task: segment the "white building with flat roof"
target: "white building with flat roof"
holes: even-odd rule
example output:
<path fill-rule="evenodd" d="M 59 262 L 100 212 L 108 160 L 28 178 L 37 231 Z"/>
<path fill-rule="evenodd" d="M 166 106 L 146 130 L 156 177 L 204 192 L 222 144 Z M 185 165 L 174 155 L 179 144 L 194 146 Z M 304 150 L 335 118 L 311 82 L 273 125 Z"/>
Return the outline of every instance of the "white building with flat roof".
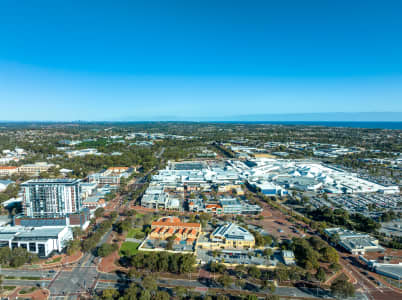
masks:
<path fill-rule="evenodd" d="M 56 252 L 60 253 L 67 246 L 67 242 L 73 239 L 72 229 L 66 226 L 60 227 L 41 227 L 37 228 L 18 226 L 8 226 L 6 227 L 0 227 L 0 247 L 8 247 L 12 249 L 19 247 L 26 249 L 29 252 L 38 254 L 41 257 L 48 257 L 52 252 Z"/>

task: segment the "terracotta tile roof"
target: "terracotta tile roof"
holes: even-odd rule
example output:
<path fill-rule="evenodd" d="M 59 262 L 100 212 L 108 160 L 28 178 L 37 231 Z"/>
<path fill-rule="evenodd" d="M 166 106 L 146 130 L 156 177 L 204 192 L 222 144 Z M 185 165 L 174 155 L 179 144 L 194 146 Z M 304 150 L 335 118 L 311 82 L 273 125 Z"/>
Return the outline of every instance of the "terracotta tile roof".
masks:
<path fill-rule="evenodd" d="M 127 170 L 130 168 L 126 167 L 110 167 L 107 169 L 112 171 L 113 170 L 119 171 L 123 170 Z"/>
<path fill-rule="evenodd" d="M 0 166 L 0 169 L 5 170 L 13 170 L 18 168 L 15 166 Z"/>
<path fill-rule="evenodd" d="M 175 222 L 167 222 L 159 221 L 155 221 L 153 222 L 152 222 L 151 226 L 169 226 L 189 228 L 200 228 L 201 226 L 201 224 L 197 223 L 193 223 Z"/>
<path fill-rule="evenodd" d="M 222 208 L 220 205 L 216 204 L 208 204 L 210 205 L 206 205 L 207 210 L 209 208 Z"/>

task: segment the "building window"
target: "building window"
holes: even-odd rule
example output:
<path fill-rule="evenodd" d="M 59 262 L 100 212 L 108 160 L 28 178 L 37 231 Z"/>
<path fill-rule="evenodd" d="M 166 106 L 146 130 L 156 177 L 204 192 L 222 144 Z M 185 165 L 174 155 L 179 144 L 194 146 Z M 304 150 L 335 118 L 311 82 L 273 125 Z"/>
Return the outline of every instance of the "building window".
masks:
<path fill-rule="evenodd" d="M 38 244 L 38 252 L 39 256 L 43 257 L 46 256 L 45 248 L 45 244 Z"/>
<path fill-rule="evenodd" d="M 29 251 L 32 252 L 36 252 L 36 244 L 34 243 L 29 243 Z"/>

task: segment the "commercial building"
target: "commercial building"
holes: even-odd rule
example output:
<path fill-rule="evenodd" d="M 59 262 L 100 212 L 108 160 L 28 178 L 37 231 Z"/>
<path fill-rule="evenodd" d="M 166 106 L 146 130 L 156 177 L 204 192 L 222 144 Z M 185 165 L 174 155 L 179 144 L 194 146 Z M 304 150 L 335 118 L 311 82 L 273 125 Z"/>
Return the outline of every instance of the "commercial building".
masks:
<path fill-rule="evenodd" d="M 260 213 L 262 210 L 260 206 L 248 203 L 249 202 L 238 200 L 240 199 L 232 198 L 223 198 L 219 200 L 220 205 L 224 214 L 256 214 Z"/>
<path fill-rule="evenodd" d="M 106 202 L 103 196 L 101 195 L 95 195 L 87 197 L 85 200 L 83 200 L 82 206 L 91 210 L 95 210 L 98 208 L 103 208 L 106 206 Z"/>
<path fill-rule="evenodd" d="M 9 177 L 13 175 L 18 173 L 18 167 L 14 166 L 0 166 L 0 177 Z"/>
<path fill-rule="evenodd" d="M 352 254 L 359 255 L 363 255 L 367 252 L 383 252 L 384 248 L 379 245 L 379 240 L 367 234 L 359 233 L 344 229 L 340 228 L 329 228 L 325 229 L 325 233 L 330 236 L 338 235 L 339 239 L 339 245 Z"/>
<path fill-rule="evenodd" d="M 23 195 L 23 208 L 24 216 L 33 217 L 58 217 L 73 213 L 77 213 L 81 210 L 82 204 L 80 189 L 80 180 L 76 179 L 36 179 L 34 180 L 30 180 L 21 184 Z"/>
<path fill-rule="evenodd" d="M 323 164 L 319 162 L 306 160 L 275 159 L 261 158 L 254 158 L 247 161 L 243 164 L 230 162 L 242 176 L 248 181 L 250 185 L 261 188 L 262 192 L 267 195 L 280 194 L 284 193 L 289 189 L 294 189 L 302 191 L 310 191 L 315 192 L 319 190 L 334 194 L 355 193 L 373 193 L 377 192 L 387 194 L 398 194 L 400 189 L 396 186 L 385 186 L 372 181 L 360 178 L 357 174 L 353 173 L 328 165 Z"/>
<path fill-rule="evenodd" d="M 103 185 L 118 186 L 120 185 L 121 178 L 128 178 L 134 170 L 133 168 L 125 167 L 111 167 L 99 173 L 96 173 L 89 176 L 88 177 L 89 182 L 95 182 L 99 185 Z"/>
<path fill-rule="evenodd" d="M 66 154 L 69 158 L 76 157 L 82 157 L 88 155 L 102 155 L 102 153 L 98 152 L 98 150 L 94 148 L 86 148 L 88 149 L 70 150 L 69 150 L 65 152 Z"/>
<path fill-rule="evenodd" d="M 54 167 L 58 167 L 58 166 L 54 164 L 50 164 L 45 162 L 37 162 L 33 164 L 26 164 L 19 167 L 18 170 L 19 174 L 23 174 L 29 176 L 37 176 L 41 173 L 44 172 L 48 172 L 50 168 Z"/>
<path fill-rule="evenodd" d="M 281 252 L 281 256 L 283 260 L 285 265 L 294 265 L 295 263 L 295 257 L 293 251 L 289 250 L 282 250 Z"/>
<path fill-rule="evenodd" d="M 73 239 L 73 235 L 72 230 L 68 227 L 45 227 L 37 228 L 17 226 L 11 227 L 0 227 L 0 247 L 8 247 L 12 249 L 19 247 L 26 249 L 29 252 L 38 254 L 41 257 L 48 257 L 52 252 L 56 252 L 60 253 L 67 246 L 67 242 Z"/>
<path fill-rule="evenodd" d="M 89 226 L 91 216 L 89 207 L 83 207 L 80 212 L 74 213 L 69 214 L 61 216 L 45 217 L 31 217 L 22 215 L 18 215 L 13 217 L 13 225 L 19 226 L 34 227 L 59 226 L 79 227 L 84 230 Z"/>
<path fill-rule="evenodd" d="M 400 264 L 391 264 L 377 263 L 373 263 L 372 266 L 375 272 L 381 275 L 386 276 L 399 281 L 402 279 L 402 262 L 398 263 Z"/>
<path fill-rule="evenodd" d="M 244 249 L 253 248 L 255 245 L 255 239 L 253 235 L 248 231 L 242 227 L 234 223 L 228 223 L 218 227 L 210 234 L 209 238 L 202 239 L 198 244 L 201 248 L 213 250 L 220 249 Z"/>

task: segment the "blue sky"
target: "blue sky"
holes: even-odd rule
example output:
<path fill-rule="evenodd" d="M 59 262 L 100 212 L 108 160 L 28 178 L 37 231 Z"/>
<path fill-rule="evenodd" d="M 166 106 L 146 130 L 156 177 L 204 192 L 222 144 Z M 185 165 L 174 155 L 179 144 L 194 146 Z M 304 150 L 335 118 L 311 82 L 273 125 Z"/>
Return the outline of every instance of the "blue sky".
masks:
<path fill-rule="evenodd" d="M 131 120 L 216 117 L 249 114 L 384 111 L 402 111 L 402 1 L 333 1 L 327 0 L 307 1 L 235 1 L 173 1 L 23 1 L 5 0 L 0 2 L 0 120 Z"/>

